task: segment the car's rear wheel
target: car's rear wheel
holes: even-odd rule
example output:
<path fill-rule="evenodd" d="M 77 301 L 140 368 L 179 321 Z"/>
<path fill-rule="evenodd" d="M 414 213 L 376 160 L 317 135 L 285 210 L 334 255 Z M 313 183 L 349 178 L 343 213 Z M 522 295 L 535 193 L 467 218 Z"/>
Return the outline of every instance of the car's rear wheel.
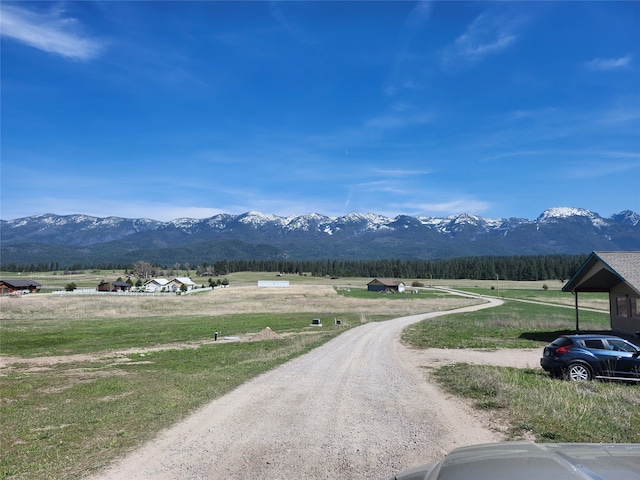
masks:
<path fill-rule="evenodd" d="M 571 363 L 568 367 L 566 371 L 566 379 L 573 381 L 587 381 L 592 379 L 592 373 L 590 369 L 587 365 L 580 363 Z"/>

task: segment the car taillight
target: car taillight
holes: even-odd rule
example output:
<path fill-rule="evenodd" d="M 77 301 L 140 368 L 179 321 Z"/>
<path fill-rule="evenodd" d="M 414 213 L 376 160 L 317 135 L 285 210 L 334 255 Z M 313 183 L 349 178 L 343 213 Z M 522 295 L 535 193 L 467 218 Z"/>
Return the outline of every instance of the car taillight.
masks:
<path fill-rule="evenodd" d="M 567 354 L 570 350 L 570 346 L 561 346 L 556 349 L 556 354 L 561 354 L 559 355 Z"/>

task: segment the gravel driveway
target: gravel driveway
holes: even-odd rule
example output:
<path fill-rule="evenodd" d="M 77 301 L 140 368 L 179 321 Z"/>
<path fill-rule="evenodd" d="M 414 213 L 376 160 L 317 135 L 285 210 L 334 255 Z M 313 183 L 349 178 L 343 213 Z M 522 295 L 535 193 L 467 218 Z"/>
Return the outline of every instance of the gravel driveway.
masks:
<path fill-rule="evenodd" d="M 328 343 L 253 380 L 207 405 L 184 421 L 165 431 L 158 437 L 99 475 L 95 479 L 308 479 L 386 479 L 399 470 L 439 459 L 444 452 L 461 445 L 501 440 L 498 433 L 486 427 L 475 412 L 426 381 L 421 363 L 438 360 L 440 356 L 412 350 L 402 346 L 398 340 L 401 330 L 411 323 L 444 314 L 490 307 L 502 302 L 492 300 L 488 304 L 451 311 L 404 317 L 380 323 L 370 323 L 351 329 Z"/>

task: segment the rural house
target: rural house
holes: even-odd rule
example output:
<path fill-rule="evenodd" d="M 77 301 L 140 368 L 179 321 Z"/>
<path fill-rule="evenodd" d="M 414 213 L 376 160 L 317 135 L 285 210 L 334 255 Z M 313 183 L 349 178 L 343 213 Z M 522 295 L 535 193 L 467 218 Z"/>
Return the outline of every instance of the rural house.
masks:
<path fill-rule="evenodd" d="M 150 292 L 154 292 L 167 291 L 169 282 L 167 279 L 161 278 L 153 279 L 148 280 L 144 283 L 144 287 L 145 291 Z"/>
<path fill-rule="evenodd" d="M 30 293 L 39 292 L 41 288 L 41 284 L 33 280 L 0 280 L 0 294 L 8 294 L 18 292 L 28 292 Z"/>
<path fill-rule="evenodd" d="M 612 331 L 623 334 L 640 336 L 640 251 L 619 251 L 615 252 L 593 252 L 585 261 L 576 273 L 561 290 L 573 293 L 575 297 L 576 317 L 576 329 L 579 330 L 578 296 L 580 292 L 609 292 L 610 322 Z"/>
<path fill-rule="evenodd" d="M 131 285 L 125 282 L 121 281 L 116 281 L 110 282 L 102 281 L 98 286 L 98 291 L 105 292 L 112 292 L 131 291 Z"/>
<path fill-rule="evenodd" d="M 367 284 L 368 291 L 387 292 L 399 292 L 401 293 L 405 291 L 405 284 L 401 281 L 389 278 L 376 278 Z"/>
<path fill-rule="evenodd" d="M 184 285 L 188 291 L 196 287 L 196 285 L 190 278 L 186 277 L 176 277 L 167 283 L 167 288 L 172 291 L 177 291 L 181 290 L 182 286 Z"/>

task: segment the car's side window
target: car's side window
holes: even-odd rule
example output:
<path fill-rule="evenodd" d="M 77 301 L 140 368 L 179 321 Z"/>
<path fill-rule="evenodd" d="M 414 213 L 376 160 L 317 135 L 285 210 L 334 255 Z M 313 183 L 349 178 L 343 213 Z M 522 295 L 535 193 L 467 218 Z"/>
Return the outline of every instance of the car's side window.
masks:
<path fill-rule="evenodd" d="M 604 345 L 602 341 L 603 340 L 595 339 L 588 339 L 584 341 L 584 346 L 588 348 L 595 349 L 604 349 Z"/>
<path fill-rule="evenodd" d="M 611 340 L 608 340 L 609 345 L 612 350 L 617 351 L 635 352 L 636 350 L 635 348 L 623 341 L 614 339 L 609 339 Z"/>

